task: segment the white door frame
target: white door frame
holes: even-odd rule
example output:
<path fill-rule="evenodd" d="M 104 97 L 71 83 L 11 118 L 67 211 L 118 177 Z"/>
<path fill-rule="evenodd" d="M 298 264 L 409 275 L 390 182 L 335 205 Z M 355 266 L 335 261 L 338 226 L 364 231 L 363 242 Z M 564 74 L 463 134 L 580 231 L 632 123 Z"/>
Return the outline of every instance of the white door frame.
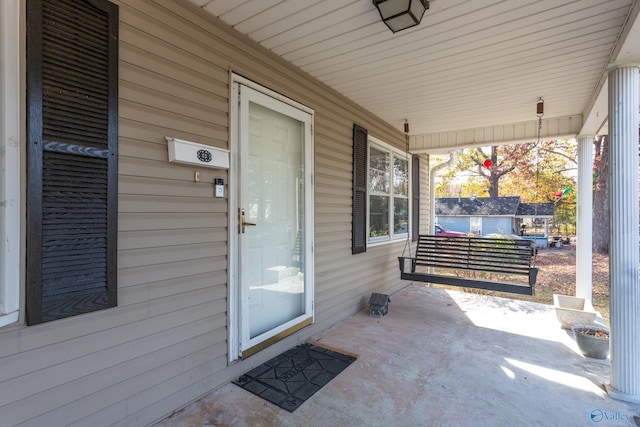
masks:
<path fill-rule="evenodd" d="M 230 87 L 231 97 L 230 122 L 230 154 L 231 158 L 228 187 L 229 211 L 229 262 L 228 269 L 229 273 L 228 296 L 228 356 L 229 363 L 236 361 L 242 357 L 241 347 L 242 323 L 240 306 L 241 302 L 239 268 L 239 246 L 238 231 L 239 223 L 237 213 L 240 207 L 238 197 L 238 179 L 240 172 L 240 163 L 239 152 L 241 132 L 240 125 L 240 94 L 236 86 L 242 85 L 311 115 L 311 125 L 308 131 L 309 144 L 305 149 L 305 169 L 306 173 L 305 186 L 305 216 L 305 276 L 306 312 L 312 316 L 307 323 L 313 322 L 314 310 L 314 202 L 314 185 L 313 181 L 314 153 L 313 128 L 314 112 L 309 108 L 240 76 L 232 74 Z M 273 336 L 277 338 L 287 332 L 290 327 L 288 323 L 269 332 Z"/>

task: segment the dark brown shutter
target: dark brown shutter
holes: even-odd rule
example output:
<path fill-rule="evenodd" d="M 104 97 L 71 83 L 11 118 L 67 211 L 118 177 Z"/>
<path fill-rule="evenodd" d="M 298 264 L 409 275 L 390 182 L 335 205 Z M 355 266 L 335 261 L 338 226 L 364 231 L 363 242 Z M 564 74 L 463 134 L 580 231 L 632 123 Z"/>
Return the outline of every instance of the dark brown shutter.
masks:
<path fill-rule="evenodd" d="M 353 196 L 352 219 L 352 254 L 366 252 L 367 232 L 367 184 L 368 180 L 367 159 L 367 141 L 368 133 L 366 129 L 354 124 L 353 131 Z"/>
<path fill-rule="evenodd" d="M 412 155 L 412 217 L 411 222 L 412 238 L 413 242 L 418 240 L 419 232 L 420 208 L 420 159 L 419 155 Z"/>
<path fill-rule="evenodd" d="M 27 230 L 27 323 L 31 325 L 114 306 L 117 302 L 116 285 L 117 191 L 118 7 L 106 0 L 30 0 L 27 5 L 28 184 Z"/>

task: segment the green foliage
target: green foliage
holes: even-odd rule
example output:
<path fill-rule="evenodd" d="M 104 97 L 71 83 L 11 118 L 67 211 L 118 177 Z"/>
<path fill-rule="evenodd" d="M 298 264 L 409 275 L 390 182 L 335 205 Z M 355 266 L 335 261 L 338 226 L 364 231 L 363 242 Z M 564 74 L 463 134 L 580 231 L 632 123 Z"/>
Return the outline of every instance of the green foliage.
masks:
<path fill-rule="evenodd" d="M 570 234 L 574 234 L 576 227 L 576 217 L 577 195 L 577 191 L 573 190 L 556 202 L 555 209 L 555 213 L 553 222 L 556 233 Z"/>

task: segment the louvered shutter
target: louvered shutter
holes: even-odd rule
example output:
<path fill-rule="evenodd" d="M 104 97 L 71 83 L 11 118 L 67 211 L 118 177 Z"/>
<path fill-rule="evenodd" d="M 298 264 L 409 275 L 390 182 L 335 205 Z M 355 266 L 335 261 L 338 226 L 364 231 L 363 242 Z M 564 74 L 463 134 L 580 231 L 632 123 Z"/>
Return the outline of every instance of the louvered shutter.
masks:
<path fill-rule="evenodd" d="M 412 230 L 412 240 L 417 242 L 419 234 L 420 206 L 420 159 L 419 155 L 412 155 L 412 220 L 411 224 Z"/>
<path fill-rule="evenodd" d="M 367 144 L 368 133 L 366 129 L 354 124 L 353 131 L 353 190 L 352 223 L 352 254 L 366 252 L 367 234 L 367 184 L 368 180 L 367 159 Z"/>
<path fill-rule="evenodd" d="M 117 192 L 118 7 L 105 0 L 30 0 L 27 4 L 28 183 L 27 232 L 27 323 L 31 325 L 115 306 L 117 302 L 116 284 Z"/>

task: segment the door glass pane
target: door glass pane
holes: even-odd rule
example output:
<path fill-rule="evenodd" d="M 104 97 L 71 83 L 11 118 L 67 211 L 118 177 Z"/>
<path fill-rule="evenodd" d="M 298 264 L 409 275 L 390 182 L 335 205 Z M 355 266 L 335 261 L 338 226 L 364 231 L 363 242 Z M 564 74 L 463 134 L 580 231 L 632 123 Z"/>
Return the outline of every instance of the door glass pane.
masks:
<path fill-rule="evenodd" d="M 305 310 L 304 232 L 305 228 L 304 157 L 304 123 L 251 101 L 249 108 L 248 170 L 243 174 L 248 178 L 247 185 L 243 186 L 246 211 L 245 221 L 256 226 L 247 225 L 242 236 L 242 284 L 249 293 L 249 307 L 248 314 L 250 338 L 256 337 L 303 314 Z"/>

